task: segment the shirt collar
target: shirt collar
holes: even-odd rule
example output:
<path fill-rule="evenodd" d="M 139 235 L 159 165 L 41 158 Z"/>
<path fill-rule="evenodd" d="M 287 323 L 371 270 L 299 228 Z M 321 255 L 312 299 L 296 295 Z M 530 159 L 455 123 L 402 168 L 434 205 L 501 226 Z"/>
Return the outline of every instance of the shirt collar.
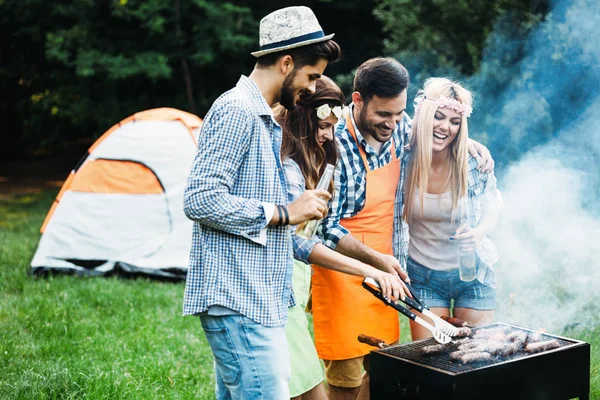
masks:
<path fill-rule="evenodd" d="M 250 105 L 257 113 L 259 115 L 274 116 L 271 108 L 262 94 L 254 81 L 246 76 L 242 75 L 236 85 L 237 88 L 245 92 L 250 100 Z"/>

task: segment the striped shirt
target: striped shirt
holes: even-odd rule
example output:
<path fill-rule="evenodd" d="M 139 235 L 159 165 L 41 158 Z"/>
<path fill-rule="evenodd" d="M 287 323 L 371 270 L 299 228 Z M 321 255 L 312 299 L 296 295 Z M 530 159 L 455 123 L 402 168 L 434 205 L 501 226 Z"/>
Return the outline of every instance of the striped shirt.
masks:
<path fill-rule="evenodd" d="M 477 159 L 469 155 L 468 180 L 468 206 L 467 213 L 470 227 L 477 227 L 485 210 L 502 207 L 502 197 L 496 185 L 496 179 L 493 172 L 485 173 L 477 170 Z M 476 252 L 480 261 L 477 279 L 482 283 L 491 287 L 496 287 L 496 276 L 493 266 L 499 259 L 498 253 L 494 244 L 488 237 L 484 235 Z M 401 260 L 405 260 L 408 256 L 408 232 L 404 229 L 398 229 L 397 226 L 407 226 L 402 220 L 403 202 L 403 185 L 398 187 L 395 206 L 394 225 L 394 256 Z M 402 169 L 404 170 L 409 158 L 405 157 Z"/>
<path fill-rule="evenodd" d="M 378 153 L 366 141 L 358 129 L 352 117 L 352 121 L 357 139 L 358 145 L 346 126 L 346 120 L 341 120 L 336 129 L 336 138 L 341 155 L 334 174 L 334 184 L 335 192 L 328 215 L 323 221 L 321 229 L 324 244 L 331 248 L 335 248 L 340 239 L 349 233 L 340 223 L 341 219 L 349 218 L 359 213 L 364 207 L 366 199 L 366 170 L 359 149 L 358 144 L 365 152 L 370 171 L 375 170 L 384 166 L 392 161 L 391 146 L 393 140 L 396 155 L 397 159 L 402 159 L 405 152 L 405 146 L 408 142 L 408 137 L 411 127 L 411 120 L 405 112 L 402 119 L 399 123 L 390 140 L 384 143 Z M 403 185 L 404 173 L 402 167 L 400 181 L 400 185 Z M 353 105 L 350 104 L 350 115 L 353 116 Z"/>
<path fill-rule="evenodd" d="M 254 82 L 243 75 L 235 87 L 218 98 L 205 117 L 199 139 L 197 152 L 184 194 L 184 210 L 187 216 L 194 221 L 193 235 L 184 298 L 183 315 L 195 315 L 205 312 L 212 306 L 221 306 L 243 315 L 265 326 L 271 327 L 284 325 L 287 318 L 287 307 L 295 304 L 292 292 L 292 241 L 289 227 L 269 226 L 265 212 L 265 204 L 287 204 L 287 186 L 280 157 L 281 129 L 274 119 L 271 109 Z"/>

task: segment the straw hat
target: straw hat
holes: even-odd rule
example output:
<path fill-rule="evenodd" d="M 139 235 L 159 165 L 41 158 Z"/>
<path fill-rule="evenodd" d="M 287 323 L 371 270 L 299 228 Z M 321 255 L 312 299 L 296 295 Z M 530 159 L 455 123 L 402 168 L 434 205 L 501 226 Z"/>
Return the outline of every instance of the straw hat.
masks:
<path fill-rule="evenodd" d="M 316 17 L 310 8 L 303 6 L 294 6 L 277 10 L 266 16 L 260 22 L 259 38 L 260 50 L 251 53 L 254 57 L 258 57 L 275 52 L 286 50 L 324 41 L 330 40 L 335 34 L 325 35 Z"/>

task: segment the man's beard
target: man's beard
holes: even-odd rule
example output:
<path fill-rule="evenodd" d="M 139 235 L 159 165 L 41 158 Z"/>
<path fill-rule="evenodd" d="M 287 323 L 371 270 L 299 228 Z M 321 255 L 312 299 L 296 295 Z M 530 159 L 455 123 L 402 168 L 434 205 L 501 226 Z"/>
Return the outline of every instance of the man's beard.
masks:
<path fill-rule="evenodd" d="M 367 115 L 366 109 L 367 105 L 366 102 L 361 110 L 360 110 L 357 123 L 359 129 L 361 133 L 364 137 L 365 132 L 367 134 L 377 141 L 381 143 L 385 143 L 392 137 L 383 137 L 379 135 L 375 129 L 376 125 L 371 125 L 368 119 L 366 113 Z M 384 126 L 384 122 L 378 125 Z"/>
<path fill-rule="evenodd" d="M 293 81 L 296 74 L 295 68 L 284 80 L 281 91 L 280 100 L 280 104 L 288 110 L 293 110 L 296 104 L 295 97 L 295 91 L 293 85 Z"/>

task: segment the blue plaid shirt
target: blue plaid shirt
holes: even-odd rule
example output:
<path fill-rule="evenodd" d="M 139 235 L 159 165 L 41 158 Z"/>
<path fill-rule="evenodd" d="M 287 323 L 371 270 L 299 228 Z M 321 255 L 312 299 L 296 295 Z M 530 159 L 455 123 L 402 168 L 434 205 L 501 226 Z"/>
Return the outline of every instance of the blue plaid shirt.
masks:
<path fill-rule="evenodd" d="M 496 179 L 493 172 L 484 173 L 477 170 L 477 159 L 469 155 L 468 180 L 468 202 L 469 206 L 467 211 L 470 227 L 477 227 L 486 209 L 498 208 L 502 206 L 502 197 L 496 186 Z M 491 287 L 496 287 L 496 276 L 493 266 L 499 259 L 498 253 L 494 244 L 488 237 L 484 236 L 476 253 L 480 261 L 477 279 L 482 283 Z M 394 256 L 401 260 L 405 260 L 408 256 L 408 232 L 405 228 L 407 224 L 402 220 L 403 202 L 403 185 L 399 185 L 396 196 L 394 223 Z M 403 160 L 402 170 L 407 165 L 409 156 Z M 400 225 L 403 229 L 397 229 Z"/>
<path fill-rule="evenodd" d="M 183 315 L 193 315 L 205 312 L 211 306 L 222 306 L 269 327 L 285 325 L 287 317 L 287 307 L 295 304 L 292 292 L 292 241 L 290 227 L 268 226 L 263 203 L 287 204 L 287 186 L 280 157 L 281 129 L 274 119 L 271 109 L 253 81 L 243 75 L 235 87 L 218 98 L 205 117 L 199 139 L 198 150 L 184 194 L 184 210 L 187 216 L 195 222 L 184 298 Z"/>
<path fill-rule="evenodd" d="M 335 248 L 340 239 L 349 233 L 340 223 L 341 219 L 349 218 L 360 212 L 364 207 L 366 199 L 366 170 L 356 142 L 347 128 L 345 119 L 338 124 L 336 131 L 336 137 L 340 154 L 340 158 L 334 174 L 334 182 L 335 192 L 328 215 L 323 221 L 321 229 L 324 244 L 331 248 Z M 397 159 L 403 159 L 405 151 L 405 144 L 407 144 L 412 122 L 405 112 L 391 139 L 382 145 L 378 154 L 365 140 L 352 119 L 358 142 L 365 152 L 370 170 L 374 170 L 385 166 L 392 160 L 391 151 L 391 144 L 393 140 Z M 401 169 L 400 186 L 404 183 L 404 168 Z M 353 115 L 353 105 L 350 104 L 350 115 Z"/>

